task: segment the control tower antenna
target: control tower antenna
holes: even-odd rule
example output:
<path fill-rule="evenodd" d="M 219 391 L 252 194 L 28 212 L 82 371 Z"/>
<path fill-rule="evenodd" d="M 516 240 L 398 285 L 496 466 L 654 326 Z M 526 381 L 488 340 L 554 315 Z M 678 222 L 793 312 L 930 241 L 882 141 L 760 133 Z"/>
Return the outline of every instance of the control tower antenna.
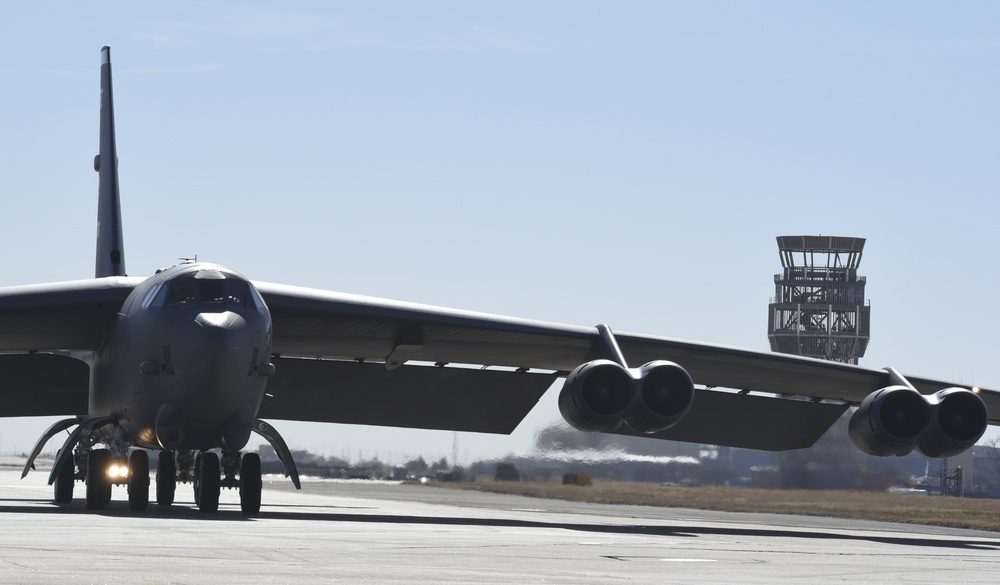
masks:
<path fill-rule="evenodd" d="M 769 306 L 768 335 L 772 351 L 800 355 L 856 365 L 866 351 L 870 337 L 870 306 L 864 295 L 866 278 L 857 274 L 865 242 L 864 238 L 826 236 L 778 236 L 777 241 L 784 273 L 774 275 L 776 293 Z"/>

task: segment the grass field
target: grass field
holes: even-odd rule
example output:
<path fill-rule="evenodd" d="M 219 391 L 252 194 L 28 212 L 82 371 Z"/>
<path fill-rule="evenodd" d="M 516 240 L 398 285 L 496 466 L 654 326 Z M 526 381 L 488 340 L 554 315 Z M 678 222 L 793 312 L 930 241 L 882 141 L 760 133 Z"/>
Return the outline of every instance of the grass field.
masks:
<path fill-rule="evenodd" d="M 1000 532 L 1000 499 L 980 499 L 872 492 L 792 490 L 775 490 L 713 486 L 701 487 L 679 487 L 640 483 L 603 482 L 595 480 L 592 486 L 584 487 L 553 482 L 498 482 L 487 480 L 472 482 L 435 482 L 430 485 L 443 488 L 472 490 L 583 502 L 685 508 L 741 512 L 757 512 L 808 515 L 873 520 L 995 531 Z"/>

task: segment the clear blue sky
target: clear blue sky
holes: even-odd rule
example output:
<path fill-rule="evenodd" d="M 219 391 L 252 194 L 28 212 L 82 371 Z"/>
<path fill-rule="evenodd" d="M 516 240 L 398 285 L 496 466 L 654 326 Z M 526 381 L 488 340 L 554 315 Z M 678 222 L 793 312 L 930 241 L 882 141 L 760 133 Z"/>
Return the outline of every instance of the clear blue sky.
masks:
<path fill-rule="evenodd" d="M 0 27 L 4 89 L 0 97 L 1 286 L 92 277 L 97 178 L 91 167 L 98 141 L 99 49 L 112 45 L 127 266 L 131 275 L 146 275 L 184 255 L 219 262 L 258 279 L 583 325 L 605 322 L 618 329 L 767 350 L 767 306 L 780 265 L 774 238 L 784 234 L 833 234 L 868 238 L 862 267 L 872 305 L 872 340 L 864 365 L 1000 388 L 997 220 L 1000 177 L 1000 6 L 994 3 L 852 2 L 464 3 L 239 2 L 38 6 L 23 2 L 7 6 Z M 285 423 L 277 425 L 290 444 L 341 456 L 451 455 L 453 434 Z M 461 459 L 527 450 L 536 426 L 559 418 L 552 391 L 513 438 L 460 435 Z M 0 450 L 29 449 L 46 422 L 0 420 Z"/>

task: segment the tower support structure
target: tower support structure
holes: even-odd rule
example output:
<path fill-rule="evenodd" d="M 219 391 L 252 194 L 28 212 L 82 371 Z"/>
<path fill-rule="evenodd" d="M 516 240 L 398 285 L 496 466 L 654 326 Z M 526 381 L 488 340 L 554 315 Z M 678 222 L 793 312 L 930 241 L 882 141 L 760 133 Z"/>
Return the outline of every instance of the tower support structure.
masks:
<path fill-rule="evenodd" d="M 774 275 L 775 295 L 769 306 L 768 335 L 772 351 L 854 364 L 865 354 L 870 338 L 870 304 L 865 298 L 866 277 L 857 275 L 865 242 L 864 238 L 828 236 L 778 236 L 777 242 L 784 272 Z"/>

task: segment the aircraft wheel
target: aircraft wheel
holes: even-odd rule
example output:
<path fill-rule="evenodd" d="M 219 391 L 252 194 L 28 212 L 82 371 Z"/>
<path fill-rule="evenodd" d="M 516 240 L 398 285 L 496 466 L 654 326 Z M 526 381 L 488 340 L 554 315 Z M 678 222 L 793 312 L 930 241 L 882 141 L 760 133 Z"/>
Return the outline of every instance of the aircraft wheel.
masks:
<path fill-rule="evenodd" d="M 200 507 L 201 483 L 201 469 L 202 455 L 200 452 L 195 456 L 193 485 L 194 491 L 194 498 L 196 506 Z"/>
<path fill-rule="evenodd" d="M 106 449 L 91 450 L 88 457 L 86 487 L 86 502 L 88 510 L 103 510 L 108 502 L 111 485 L 107 476 L 107 471 L 111 453 Z"/>
<path fill-rule="evenodd" d="M 176 470 L 174 453 L 171 451 L 160 451 L 157 473 L 157 480 L 156 493 L 158 505 L 168 506 L 173 504 L 175 496 L 177 471 Z"/>
<path fill-rule="evenodd" d="M 242 457 L 240 473 L 240 494 L 241 508 L 244 513 L 250 515 L 256 514 L 260 511 L 262 484 L 261 467 L 260 456 L 256 453 L 247 453 Z"/>
<path fill-rule="evenodd" d="M 56 503 L 65 504 L 72 502 L 75 479 L 75 464 L 74 459 L 71 455 L 63 463 L 55 476 L 54 489 L 54 496 Z"/>
<path fill-rule="evenodd" d="M 144 450 L 137 450 L 132 452 L 129 460 L 128 493 L 129 509 L 135 511 L 139 511 L 147 509 L 149 502 L 149 465 L 148 452 Z"/>
<path fill-rule="evenodd" d="M 220 497 L 220 465 L 218 455 L 212 452 L 206 452 L 201 454 L 199 459 L 200 463 L 197 467 L 197 486 L 196 498 L 199 509 L 206 513 L 213 513 L 217 511 Z"/>

